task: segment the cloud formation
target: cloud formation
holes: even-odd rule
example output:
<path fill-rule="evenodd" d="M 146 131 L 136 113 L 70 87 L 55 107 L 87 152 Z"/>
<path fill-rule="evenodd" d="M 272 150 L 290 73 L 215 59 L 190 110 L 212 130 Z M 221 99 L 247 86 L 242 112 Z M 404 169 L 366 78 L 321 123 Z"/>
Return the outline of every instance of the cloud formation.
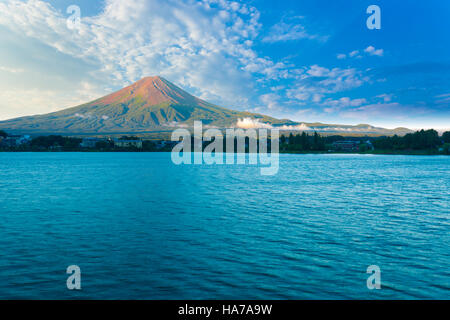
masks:
<path fill-rule="evenodd" d="M 276 24 L 272 26 L 270 30 L 268 35 L 263 38 L 263 42 L 273 43 L 278 42 L 282 42 L 298 40 L 302 39 L 317 40 L 323 42 L 327 40 L 329 36 L 321 36 L 307 32 L 305 26 L 299 23 L 295 22 L 295 20 L 301 19 L 304 17 L 295 17 L 288 20 L 294 20 L 294 22 L 287 22 L 283 20 Z"/>
<path fill-rule="evenodd" d="M 265 128 L 269 129 L 274 128 L 269 124 L 263 123 L 258 119 L 246 118 L 242 118 L 244 119 L 238 119 L 235 126 L 238 128 L 245 129 L 252 129 Z"/>
<path fill-rule="evenodd" d="M 364 51 L 370 55 L 381 56 L 379 57 L 383 56 L 384 52 L 384 50 L 382 49 L 374 49 L 376 48 L 372 46 L 368 46 Z"/>
<path fill-rule="evenodd" d="M 67 28 L 66 17 L 46 2 L 35 0 L 25 2 L 13 0 L 0 4 L 0 24 L 15 32 L 37 40 L 65 55 L 79 59 L 97 67 L 90 74 L 95 80 L 105 79 L 114 86 L 121 87 L 148 75 L 161 75 L 186 88 L 192 90 L 203 99 L 221 99 L 226 104 L 247 104 L 248 97 L 246 93 L 252 86 L 250 79 L 253 73 L 269 74 L 278 66 L 267 58 L 258 60 L 258 55 L 252 48 L 252 41 L 256 36 L 260 27 L 258 11 L 253 7 L 235 2 L 220 0 L 186 1 L 171 1 L 143 0 L 128 2 L 117 0 L 106 0 L 104 9 L 99 15 L 91 17 L 82 17 L 80 27 L 73 30 Z M 254 68 L 248 67 L 253 64 Z"/>
<path fill-rule="evenodd" d="M 340 53 L 336 55 L 337 59 L 342 60 L 348 58 L 355 58 L 359 59 L 363 58 L 363 54 L 365 54 L 371 56 L 376 56 L 381 57 L 385 54 L 383 49 L 377 49 L 376 50 L 374 46 L 368 46 L 368 47 L 364 49 L 362 53 L 358 50 L 354 50 L 348 53 L 349 54 L 341 53 Z"/>
<path fill-rule="evenodd" d="M 308 101 L 318 103 L 324 95 L 335 93 L 352 89 L 359 87 L 364 83 L 369 81 L 369 78 L 355 68 L 336 68 L 330 69 L 316 65 L 312 65 L 305 70 L 305 72 L 297 77 L 295 82 L 296 86 L 286 90 L 288 98 L 298 101 Z"/>

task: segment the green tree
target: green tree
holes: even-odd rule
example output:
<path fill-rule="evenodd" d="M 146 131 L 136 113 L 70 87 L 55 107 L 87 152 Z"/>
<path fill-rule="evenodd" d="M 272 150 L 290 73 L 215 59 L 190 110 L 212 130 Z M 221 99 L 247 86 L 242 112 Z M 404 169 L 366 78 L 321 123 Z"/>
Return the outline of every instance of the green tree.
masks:
<path fill-rule="evenodd" d="M 104 141 L 100 141 L 96 142 L 95 147 L 100 150 L 110 149 L 114 147 L 114 144 L 110 141 L 102 140 Z"/>
<path fill-rule="evenodd" d="M 325 149 L 325 142 L 324 138 L 320 136 L 317 132 L 314 132 L 313 141 L 313 150 L 320 151 L 326 150 Z"/>
<path fill-rule="evenodd" d="M 42 136 L 32 139 L 31 144 L 32 148 L 37 149 L 50 149 L 56 147 L 60 147 L 66 151 L 71 151 L 78 150 L 80 144 L 82 140 L 78 138 L 65 137 L 57 135 L 51 135 L 49 136 Z"/>
<path fill-rule="evenodd" d="M 450 131 L 447 131 L 443 133 L 442 138 L 445 144 L 446 143 L 450 143 Z"/>
<path fill-rule="evenodd" d="M 395 135 L 391 137 L 382 137 L 375 140 L 374 143 L 375 148 L 385 150 L 407 150 L 412 149 L 417 150 L 436 149 L 441 143 L 439 136 L 436 130 L 424 130 L 418 131 L 414 133 L 409 133 L 402 137 Z"/>
<path fill-rule="evenodd" d="M 156 149 L 156 144 L 153 142 L 148 140 L 144 140 L 143 143 L 143 150 L 146 151 L 155 151 Z"/>
<path fill-rule="evenodd" d="M 118 139 L 120 140 L 139 140 L 141 139 L 135 136 L 123 136 Z"/>
<path fill-rule="evenodd" d="M 311 146 L 310 147 L 309 136 L 307 133 L 303 132 L 302 133 L 300 137 L 299 135 L 299 144 L 300 144 L 302 149 L 305 150 L 310 150 Z"/>
<path fill-rule="evenodd" d="M 450 155 L 450 143 L 445 143 L 442 148 L 443 148 L 443 153 L 447 155 Z"/>

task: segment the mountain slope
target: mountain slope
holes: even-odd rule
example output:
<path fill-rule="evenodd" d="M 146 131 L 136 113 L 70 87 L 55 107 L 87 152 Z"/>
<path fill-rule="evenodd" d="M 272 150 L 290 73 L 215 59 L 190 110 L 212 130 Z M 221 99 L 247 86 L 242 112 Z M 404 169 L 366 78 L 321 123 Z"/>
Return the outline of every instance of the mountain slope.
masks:
<path fill-rule="evenodd" d="M 286 120 L 279 120 L 266 116 L 244 112 L 235 111 L 219 107 L 195 97 L 161 77 L 146 77 L 129 86 L 111 94 L 83 105 L 48 114 L 18 118 L 0 122 L 0 127 L 10 131 L 68 133 L 102 133 L 125 132 L 142 132 L 160 130 L 181 123 L 187 125 L 191 124 L 196 120 L 202 120 L 204 124 L 222 127 L 229 127 L 234 125 L 239 118 L 245 118 L 260 119 L 265 122 L 273 124 L 285 124 L 294 122 Z"/>
<path fill-rule="evenodd" d="M 246 119 L 238 123 L 244 128 L 261 125 L 265 126 L 270 125 L 286 131 L 314 131 L 326 133 L 387 135 L 394 134 L 404 134 L 411 131 L 404 128 L 400 128 L 392 130 L 365 125 L 350 126 L 346 125 L 333 125 L 318 123 L 300 123 L 287 120 L 281 120 L 263 115 L 246 112 L 235 111 L 217 106 L 195 97 L 163 78 L 158 76 L 144 78 L 118 91 L 88 103 L 78 106 L 47 114 L 18 118 L 0 122 L 0 129 L 13 133 L 42 134 L 57 134 L 68 135 L 85 134 L 100 135 L 104 134 L 141 133 L 164 131 L 169 131 L 179 126 L 191 126 L 195 120 L 201 120 L 206 125 L 223 128 L 236 126 L 240 119 Z"/>

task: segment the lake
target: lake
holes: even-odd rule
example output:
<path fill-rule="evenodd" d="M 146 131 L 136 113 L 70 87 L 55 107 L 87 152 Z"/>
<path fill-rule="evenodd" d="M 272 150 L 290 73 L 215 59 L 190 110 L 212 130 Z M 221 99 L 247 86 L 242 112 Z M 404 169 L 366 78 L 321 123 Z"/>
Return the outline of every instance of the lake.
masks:
<path fill-rule="evenodd" d="M 0 299 L 446 299 L 450 298 L 450 156 L 328 155 L 280 155 L 279 173 L 273 176 L 262 176 L 258 167 L 249 165 L 172 165 L 169 153 L 0 153 Z M 70 264 L 81 267 L 81 290 L 68 290 L 66 269 Z M 381 271 L 381 290 L 369 290 L 365 282 L 370 275 L 366 271 L 369 265 L 378 265 Z"/>

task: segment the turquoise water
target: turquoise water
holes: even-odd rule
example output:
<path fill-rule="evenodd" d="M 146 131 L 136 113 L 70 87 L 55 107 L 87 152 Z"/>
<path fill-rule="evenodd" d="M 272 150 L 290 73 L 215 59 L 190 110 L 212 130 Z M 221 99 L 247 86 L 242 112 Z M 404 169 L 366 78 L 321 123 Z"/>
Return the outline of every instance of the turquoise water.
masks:
<path fill-rule="evenodd" d="M 173 166 L 169 153 L 0 153 L 0 298 L 51 299 L 96 298 L 109 299 L 450 299 L 450 157 L 331 155 L 280 155 L 280 172 L 275 176 L 261 176 L 258 167 L 239 165 L 202 166 L 196 165 Z M 81 291 L 69 291 L 66 287 L 66 267 L 77 264 L 81 269 Z M 369 290 L 366 285 L 368 265 L 378 265 L 381 270 L 381 290 Z"/>

